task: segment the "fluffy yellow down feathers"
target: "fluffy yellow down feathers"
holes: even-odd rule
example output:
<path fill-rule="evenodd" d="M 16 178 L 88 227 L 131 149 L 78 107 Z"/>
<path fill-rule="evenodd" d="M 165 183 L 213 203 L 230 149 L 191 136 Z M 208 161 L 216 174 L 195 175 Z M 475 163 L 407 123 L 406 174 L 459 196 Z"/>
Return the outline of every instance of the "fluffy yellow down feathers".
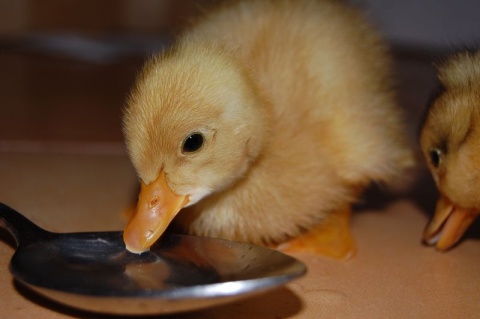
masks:
<path fill-rule="evenodd" d="M 132 93 L 125 113 L 124 130 L 130 157 L 142 182 L 142 190 L 136 214 L 125 230 L 125 241 L 129 250 L 136 252 L 147 250 L 159 237 L 172 220 L 189 233 L 245 241 L 257 244 L 278 244 L 311 231 L 320 234 L 306 246 L 317 247 L 330 244 L 331 238 L 322 241 L 322 233 L 345 224 L 348 232 L 348 213 L 344 214 L 363 188 L 374 181 L 390 181 L 413 162 L 411 153 L 405 142 L 401 119 L 392 94 L 389 59 L 384 44 L 358 14 L 334 1 L 312 1 L 267 0 L 263 1 L 241 1 L 222 7 L 207 15 L 181 36 L 173 47 L 153 58 L 147 63 Z M 176 200 L 164 200 L 166 193 L 175 195 Z M 328 222 L 331 216 L 336 216 L 344 222 Z M 349 254 L 351 244 L 344 244 L 350 247 L 340 254 Z M 333 246 L 350 239 L 339 239 Z"/>

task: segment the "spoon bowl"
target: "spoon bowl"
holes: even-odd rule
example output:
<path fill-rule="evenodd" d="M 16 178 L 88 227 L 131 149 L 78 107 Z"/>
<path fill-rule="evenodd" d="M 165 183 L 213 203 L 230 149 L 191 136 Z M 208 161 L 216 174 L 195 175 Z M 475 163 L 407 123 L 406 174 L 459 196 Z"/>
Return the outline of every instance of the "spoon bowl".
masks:
<path fill-rule="evenodd" d="M 226 240 L 175 234 L 166 234 L 147 252 L 140 254 L 132 254 L 125 249 L 121 232 L 52 233 L 37 226 L 12 208 L 0 203 L 0 226 L 4 226 L 15 238 L 17 249 L 10 262 L 10 271 L 18 282 L 38 293 L 57 302 L 79 309 L 96 312 L 129 315 L 163 314 L 195 310 L 225 303 L 268 291 L 281 286 L 305 274 L 306 270 L 304 264 L 293 258 L 272 249 Z"/>

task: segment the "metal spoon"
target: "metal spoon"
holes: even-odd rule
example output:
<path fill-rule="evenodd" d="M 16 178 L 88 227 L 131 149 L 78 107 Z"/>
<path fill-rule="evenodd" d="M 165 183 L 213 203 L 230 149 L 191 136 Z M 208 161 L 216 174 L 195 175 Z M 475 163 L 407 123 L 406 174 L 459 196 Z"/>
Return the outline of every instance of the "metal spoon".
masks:
<path fill-rule="evenodd" d="M 225 240 L 182 235 L 166 234 L 148 252 L 137 255 L 125 250 L 121 232 L 57 233 L 49 232 L 37 226 L 12 208 L 0 203 L 0 226 L 4 226 L 16 239 L 17 249 L 11 260 L 10 270 L 17 281 L 38 293 L 58 302 L 80 309 L 97 312 L 134 315 L 182 312 L 217 305 L 264 292 L 282 285 L 305 274 L 306 266 L 293 258 L 271 249 Z"/>

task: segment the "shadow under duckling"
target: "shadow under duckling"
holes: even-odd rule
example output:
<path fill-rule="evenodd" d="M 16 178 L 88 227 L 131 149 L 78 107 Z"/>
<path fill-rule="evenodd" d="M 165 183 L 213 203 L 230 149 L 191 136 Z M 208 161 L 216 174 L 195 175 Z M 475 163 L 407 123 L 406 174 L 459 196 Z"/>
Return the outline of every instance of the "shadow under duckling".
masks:
<path fill-rule="evenodd" d="M 208 14 L 179 38 L 174 46 L 147 62 L 129 99 L 124 118 L 125 138 L 130 157 L 141 181 L 141 189 L 137 210 L 124 232 L 124 239 L 128 250 L 138 253 L 148 250 L 172 221 L 189 233 L 280 247 L 287 251 L 303 250 L 340 258 L 351 256 L 356 248 L 349 229 L 350 206 L 371 182 L 390 182 L 397 179 L 405 168 L 414 164 L 412 152 L 406 143 L 401 115 L 394 99 L 387 49 L 378 36 L 357 13 L 335 1 L 302 0 L 298 1 L 279 0 L 251 1 L 235 1 Z"/>
<path fill-rule="evenodd" d="M 424 241 L 440 250 L 446 250 L 455 245 L 473 222 L 480 212 L 480 72 L 480 52 L 461 52 L 451 56 L 442 64 L 438 68 L 438 76 L 441 83 L 442 89 L 431 105 L 422 128 L 420 139 L 420 145 L 434 180 L 440 193 L 433 219 L 426 228 L 423 235 Z"/>

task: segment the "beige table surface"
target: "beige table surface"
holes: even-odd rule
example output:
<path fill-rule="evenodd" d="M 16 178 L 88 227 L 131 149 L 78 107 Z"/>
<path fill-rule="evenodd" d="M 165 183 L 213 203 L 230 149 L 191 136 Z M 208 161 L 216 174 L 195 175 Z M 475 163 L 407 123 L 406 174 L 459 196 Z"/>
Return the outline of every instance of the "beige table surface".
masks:
<path fill-rule="evenodd" d="M 356 213 L 353 219 L 353 230 L 358 242 L 358 255 L 346 263 L 308 255 L 295 255 L 307 264 L 309 271 L 305 277 L 283 288 L 255 298 L 208 310 L 182 315 L 178 318 L 475 318 L 480 312 L 479 298 L 480 294 L 480 242 L 468 239 L 450 253 L 440 253 L 419 244 L 419 236 L 427 219 L 420 209 L 408 200 L 394 200 L 381 210 L 363 210 Z M 115 230 L 123 227 L 124 220 L 121 212 L 129 203 L 135 191 L 136 180 L 128 159 L 122 155 L 28 154 L 0 153 L 0 200 L 14 207 L 41 226 L 53 231 Z M 0 245 L 0 310 L 2 318 L 62 318 L 69 317 L 94 318 L 98 316 L 71 311 L 40 300 L 34 295 L 15 285 L 8 270 L 8 262 L 15 249 L 3 240 Z"/>
<path fill-rule="evenodd" d="M 0 54 L 0 67 L 11 76 L 0 79 L 0 201 L 12 206 L 41 226 L 52 231 L 66 232 L 73 231 L 121 230 L 125 222 L 122 212 L 137 195 L 136 177 L 122 146 L 119 111 L 138 64 L 89 65 L 67 60 Z M 309 271 L 305 277 L 283 288 L 252 299 L 193 313 L 177 315 L 171 318 L 262 318 L 476 318 L 480 317 L 480 232 L 472 232 L 458 247 L 447 253 L 441 253 L 420 244 L 421 233 L 435 202 L 435 190 L 425 170 L 420 169 L 410 189 L 401 196 L 386 196 L 384 201 L 373 195 L 364 197 L 367 205 L 357 209 L 351 224 L 359 247 L 356 257 L 346 263 L 309 255 L 295 255 L 307 264 Z M 40 299 L 14 283 L 7 267 L 14 250 L 7 232 L 0 230 L 0 318 L 98 318 L 102 316 L 67 309 Z M 400 100 L 407 113 L 412 140 L 416 136 L 419 120 L 433 85 L 434 73 L 429 63 L 402 56 L 398 65 Z"/>

